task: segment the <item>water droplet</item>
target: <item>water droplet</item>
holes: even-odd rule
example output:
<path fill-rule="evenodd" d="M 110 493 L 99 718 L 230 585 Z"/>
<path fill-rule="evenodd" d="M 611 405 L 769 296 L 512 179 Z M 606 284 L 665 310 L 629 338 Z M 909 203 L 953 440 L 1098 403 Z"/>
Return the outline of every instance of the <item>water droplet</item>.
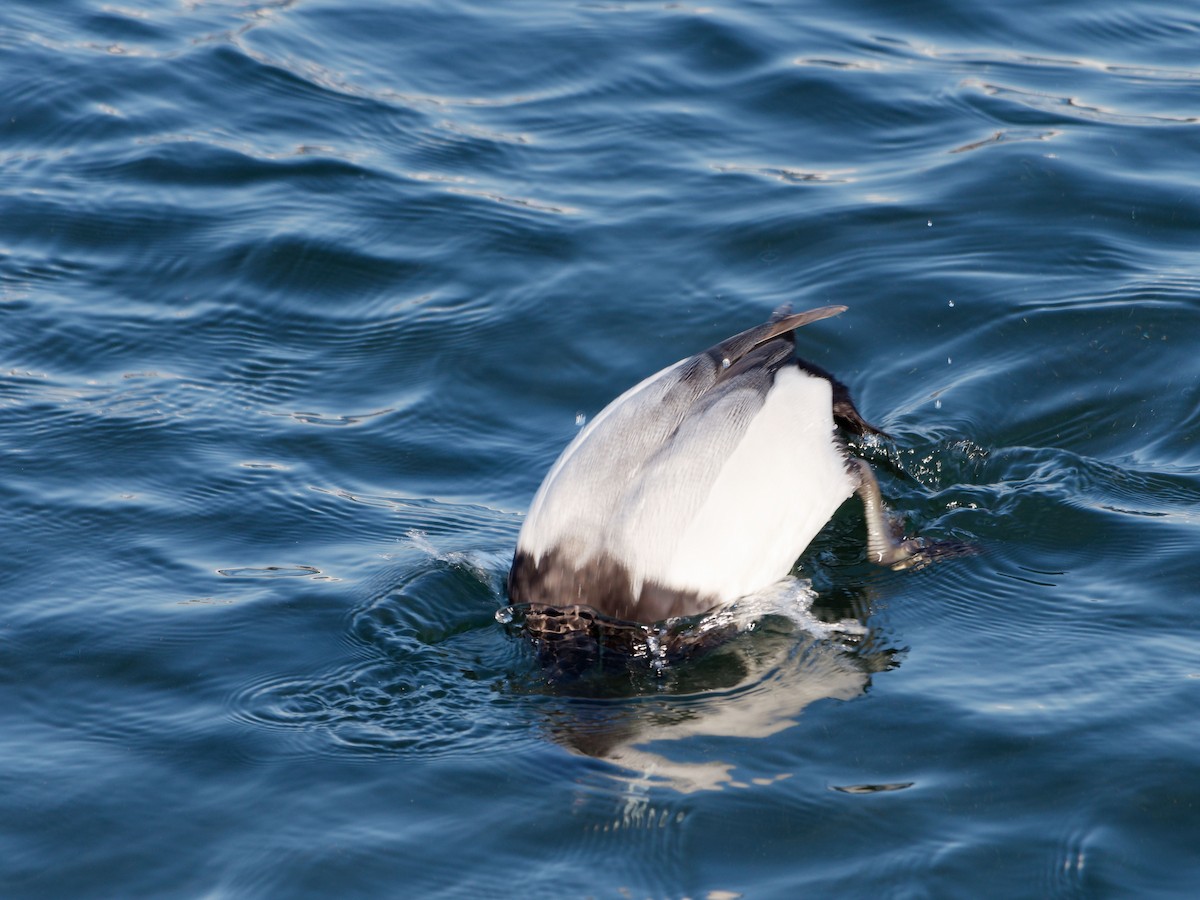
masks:
<path fill-rule="evenodd" d="M 950 299 L 948 303 L 949 307 L 953 308 L 955 305 L 954 299 Z"/>
<path fill-rule="evenodd" d="M 504 607 L 496 611 L 494 615 L 495 619 L 498 623 L 506 625 L 511 623 L 513 620 L 513 611 L 511 607 Z"/>
<path fill-rule="evenodd" d="M 932 227 L 932 222 L 931 220 L 927 220 L 927 227 Z"/>
<path fill-rule="evenodd" d="M 938 400 L 935 400 L 935 409 L 940 409 L 942 405 L 942 403 L 940 399 L 936 399 Z"/>
<path fill-rule="evenodd" d="M 722 369 L 726 369 L 730 367 L 731 363 L 730 359 L 726 357 L 722 359 Z"/>
<path fill-rule="evenodd" d="M 575 423 L 577 427 L 581 427 L 586 423 L 587 417 L 585 413 L 581 412 L 577 412 L 575 415 Z"/>
<path fill-rule="evenodd" d="M 950 357 L 947 358 L 947 363 L 948 365 L 952 364 L 952 358 Z"/>

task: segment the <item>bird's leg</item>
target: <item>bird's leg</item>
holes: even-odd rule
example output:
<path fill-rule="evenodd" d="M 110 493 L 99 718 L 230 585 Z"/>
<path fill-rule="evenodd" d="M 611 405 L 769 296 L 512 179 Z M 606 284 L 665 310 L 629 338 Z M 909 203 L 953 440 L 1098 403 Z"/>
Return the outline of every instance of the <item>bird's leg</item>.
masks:
<path fill-rule="evenodd" d="M 863 502 L 867 531 L 867 541 L 868 555 L 873 562 L 899 569 L 921 564 L 927 561 L 922 553 L 924 542 L 919 538 L 897 538 L 888 517 L 877 481 L 869 464 L 863 460 L 855 458 L 852 462 L 857 472 L 857 483 L 856 492 Z"/>

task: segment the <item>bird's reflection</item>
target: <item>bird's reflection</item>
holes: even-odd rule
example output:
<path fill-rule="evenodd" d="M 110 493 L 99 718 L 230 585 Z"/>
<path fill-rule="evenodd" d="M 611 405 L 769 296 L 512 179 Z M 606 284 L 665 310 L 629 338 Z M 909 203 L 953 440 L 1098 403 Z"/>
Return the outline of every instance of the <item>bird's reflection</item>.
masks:
<path fill-rule="evenodd" d="M 873 673 L 897 666 L 897 650 L 881 647 L 859 611 L 864 604 L 839 598 L 838 613 L 854 610 L 852 617 L 828 621 L 830 609 L 813 611 L 815 596 L 807 582 L 790 579 L 709 617 L 619 636 L 616 647 L 602 639 L 591 646 L 547 647 L 540 638 L 533 642 L 542 664 L 538 679 L 527 688 L 569 699 L 546 712 L 545 728 L 553 740 L 573 752 L 609 762 L 625 771 L 623 777 L 669 786 L 682 793 L 737 785 L 732 763 L 671 758 L 689 753 L 685 739 L 700 737 L 764 738 L 791 727 L 806 706 L 819 699 L 849 700 L 865 693 Z M 531 610 L 507 606 L 497 617 L 518 633 L 523 633 L 523 618 Z"/>

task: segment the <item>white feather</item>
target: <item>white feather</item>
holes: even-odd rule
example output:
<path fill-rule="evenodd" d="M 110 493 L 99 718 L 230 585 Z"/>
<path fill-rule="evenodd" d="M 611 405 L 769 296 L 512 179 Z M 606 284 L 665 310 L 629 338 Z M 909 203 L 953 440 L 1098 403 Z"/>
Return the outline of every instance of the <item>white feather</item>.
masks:
<path fill-rule="evenodd" d="M 695 391 L 680 375 L 685 359 L 636 385 L 612 402 L 575 438 L 552 468 L 533 501 L 517 546 L 537 559 L 553 548 L 579 564 L 607 555 L 628 568 L 635 597 L 645 580 L 729 602 L 779 580 L 854 487 L 833 432 L 831 384 L 788 364 L 780 369 L 767 392 L 732 382 L 706 390 L 711 382 L 698 382 Z"/>
<path fill-rule="evenodd" d="M 714 594 L 727 603 L 769 585 L 787 573 L 799 555 L 855 489 L 841 449 L 835 442 L 830 383 L 790 365 L 780 370 L 765 401 L 713 483 L 700 510 L 679 525 L 683 534 L 663 569 L 645 574 L 670 586 Z"/>
<path fill-rule="evenodd" d="M 675 383 L 674 373 L 689 360 L 685 359 L 646 378 L 613 400 L 580 431 L 554 464 L 534 496 L 517 544 L 536 559 L 557 546 L 581 561 L 599 552 L 617 509 L 648 456 L 663 443 L 678 424 L 684 410 L 674 417 L 664 412 L 648 416 L 644 410 L 660 408 L 663 394 Z"/>

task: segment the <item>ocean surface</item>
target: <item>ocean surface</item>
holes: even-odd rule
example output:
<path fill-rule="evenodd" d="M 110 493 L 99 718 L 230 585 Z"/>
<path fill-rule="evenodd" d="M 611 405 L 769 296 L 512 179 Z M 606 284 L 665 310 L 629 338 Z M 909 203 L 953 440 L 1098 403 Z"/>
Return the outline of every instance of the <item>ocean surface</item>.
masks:
<path fill-rule="evenodd" d="M 1193 0 L 737 2 L 4 0 L 0 15 L 0 898 L 380 898 L 1194 897 L 1200 882 L 1200 9 Z M 567 683 L 549 679 L 526 642 L 496 619 L 517 534 L 541 477 L 584 421 L 645 375 L 761 321 L 783 304 L 850 308 L 799 333 L 799 352 L 848 383 L 863 414 L 893 438 L 860 446 L 908 533 L 971 544 L 978 552 L 911 571 L 880 570 L 866 562 L 861 507 L 848 501 L 742 632 L 711 654 L 645 673 Z"/>

